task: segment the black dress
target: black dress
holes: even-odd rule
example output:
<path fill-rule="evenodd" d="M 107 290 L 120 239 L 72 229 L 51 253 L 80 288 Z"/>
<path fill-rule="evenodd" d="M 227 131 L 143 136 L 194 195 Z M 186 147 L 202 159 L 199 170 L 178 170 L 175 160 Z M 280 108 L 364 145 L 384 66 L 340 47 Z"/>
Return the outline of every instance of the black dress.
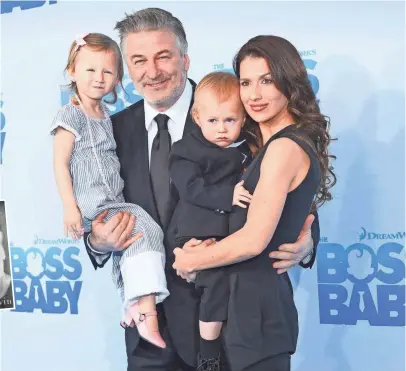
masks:
<path fill-rule="evenodd" d="M 287 273 L 277 274 L 277 270 L 271 266 L 274 260 L 269 258 L 269 253 L 284 243 L 292 243 L 296 241 L 306 218 L 309 214 L 321 177 L 319 162 L 316 155 L 305 139 L 307 134 L 292 126 L 288 126 L 270 138 L 247 169 L 243 176 L 245 187 L 252 195 L 259 180 L 261 163 L 270 142 L 282 137 L 289 138 L 298 144 L 308 155 L 311 161 L 309 170 L 304 180 L 296 189 L 288 193 L 282 214 L 272 239 L 269 244 L 260 255 L 250 260 L 229 266 L 229 285 L 230 289 L 227 326 L 225 332 L 225 343 L 227 355 L 232 371 L 257 369 L 254 365 L 261 363 L 261 370 L 271 370 L 276 355 L 285 354 L 293 354 L 296 349 L 298 333 L 298 320 L 291 283 Z M 230 217 L 230 233 L 238 230 L 245 224 L 248 209 L 236 208 Z"/>

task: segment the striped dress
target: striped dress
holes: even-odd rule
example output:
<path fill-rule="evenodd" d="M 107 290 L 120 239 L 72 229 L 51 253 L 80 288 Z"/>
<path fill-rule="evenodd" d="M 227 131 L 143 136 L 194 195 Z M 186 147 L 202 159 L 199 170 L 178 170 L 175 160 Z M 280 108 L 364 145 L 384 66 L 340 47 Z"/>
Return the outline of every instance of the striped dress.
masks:
<path fill-rule="evenodd" d="M 103 119 L 90 118 L 79 106 L 69 103 L 59 110 L 52 124 L 51 132 L 53 136 L 59 126 L 76 135 L 70 163 L 70 170 L 75 198 L 82 215 L 83 225 L 86 232 L 91 231 L 91 223 L 97 215 L 105 210 L 109 210 L 105 222 L 118 212 L 124 211 L 136 216 L 136 224 L 132 235 L 141 231 L 144 235 L 122 253 L 113 253 L 112 277 L 123 301 L 123 309 L 125 310 L 142 296 L 155 293 L 157 303 L 162 302 L 169 294 L 167 289 L 164 269 L 165 265 L 165 254 L 162 229 L 144 209 L 137 205 L 125 202 L 122 191 L 124 183 L 120 176 L 120 164 L 115 151 L 116 145 L 113 135 L 112 125 L 106 105 L 102 104 L 105 116 Z"/>

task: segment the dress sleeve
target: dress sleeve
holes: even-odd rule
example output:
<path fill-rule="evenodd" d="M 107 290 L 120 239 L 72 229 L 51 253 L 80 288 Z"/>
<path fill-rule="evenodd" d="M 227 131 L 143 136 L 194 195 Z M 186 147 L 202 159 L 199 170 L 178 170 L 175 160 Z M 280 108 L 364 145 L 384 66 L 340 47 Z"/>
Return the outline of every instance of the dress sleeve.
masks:
<path fill-rule="evenodd" d="M 85 121 L 86 119 L 83 113 L 77 108 L 69 104 L 62 107 L 58 112 L 56 116 L 53 121 L 52 125 L 50 129 L 50 134 L 55 135 L 57 127 L 61 127 L 75 135 L 75 142 L 79 141 L 82 137 L 82 133 L 85 128 L 86 123 Z"/>

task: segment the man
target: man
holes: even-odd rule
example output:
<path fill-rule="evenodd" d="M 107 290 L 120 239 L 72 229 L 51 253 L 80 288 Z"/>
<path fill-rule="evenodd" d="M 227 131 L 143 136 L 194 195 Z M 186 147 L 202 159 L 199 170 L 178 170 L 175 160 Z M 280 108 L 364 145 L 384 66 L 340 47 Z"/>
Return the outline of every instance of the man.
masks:
<path fill-rule="evenodd" d="M 165 245 L 167 253 L 166 274 L 170 295 L 158 309 L 161 333 L 168 346 L 163 350 L 140 340 L 136 328 L 126 328 L 125 334 L 128 362 L 128 371 L 143 370 L 194 370 L 197 358 L 198 342 L 198 295 L 193 286 L 180 278 L 172 268 L 176 215 L 173 215 L 178 198 L 174 189 L 170 188 L 168 162 L 170 146 L 196 128 L 190 114 L 195 83 L 187 77 L 190 61 L 188 56 L 186 35 L 181 22 L 170 13 L 160 9 L 148 8 L 127 16 L 115 26 L 119 32 L 122 51 L 132 80 L 137 90 L 145 99 L 112 116 L 114 134 L 117 145 L 117 152 L 121 165 L 121 175 L 125 183 L 124 194 L 126 201 L 140 205 L 162 226 L 165 234 Z M 124 250 L 140 236 L 130 236 L 136 221 L 127 214 L 119 214 L 104 224 L 104 212 L 93 222 L 91 235 L 85 236 L 87 250 L 95 268 L 103 266 L 112 253 Z M 306 265 L 311 267 L 315 256 L 310 229 L 314 216 L 307 219 L 297 243 L 283 246 L 271 256 L 282 260 L 274 264 L 280 273 L 307 258 Z M 319 237 L 317 220 L 312 231 L 316 247 Z"/>

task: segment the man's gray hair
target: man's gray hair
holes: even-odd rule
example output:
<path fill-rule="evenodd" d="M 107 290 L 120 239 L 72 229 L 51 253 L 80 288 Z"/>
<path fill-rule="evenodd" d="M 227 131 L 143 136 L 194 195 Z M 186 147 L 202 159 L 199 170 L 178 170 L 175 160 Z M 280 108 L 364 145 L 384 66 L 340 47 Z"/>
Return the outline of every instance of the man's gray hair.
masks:
<path fill-rule="evenodd" d="M 183 56 L 187 53 L 188 47 L 185 31 L 181 22 L 169 12 L 159 8 L 146 8 L 129 15 L 128 13 L 123 20 L 116 23 L 115 30 L 118 30 L 119 33 L 121 49 L 125 54 L 124 42 L 128 34 L 143 31 L 168 30 L 174 33 L 181 55 Z"/>

